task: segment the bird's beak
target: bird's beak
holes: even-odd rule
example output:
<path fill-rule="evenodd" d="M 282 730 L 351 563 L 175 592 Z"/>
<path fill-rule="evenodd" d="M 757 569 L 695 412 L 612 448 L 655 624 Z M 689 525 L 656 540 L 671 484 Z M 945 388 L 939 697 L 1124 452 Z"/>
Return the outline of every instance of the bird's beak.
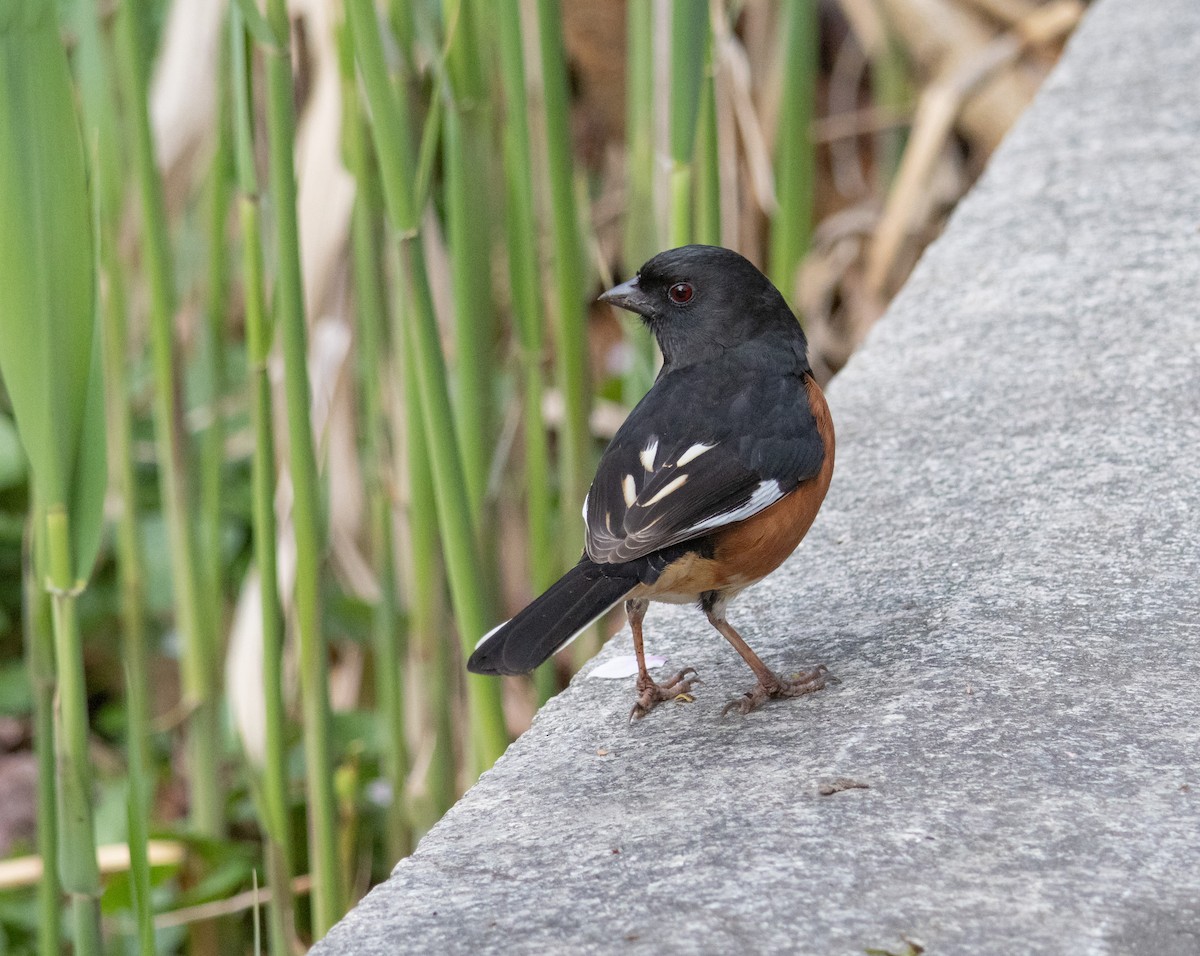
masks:
<path fill-rule="evenodd" d="M 604 302 L 640 314 L 645 314 L 644 298 L 638 283 L 637 276 L 610 289 L 599 296 L 599 301 Z"/>

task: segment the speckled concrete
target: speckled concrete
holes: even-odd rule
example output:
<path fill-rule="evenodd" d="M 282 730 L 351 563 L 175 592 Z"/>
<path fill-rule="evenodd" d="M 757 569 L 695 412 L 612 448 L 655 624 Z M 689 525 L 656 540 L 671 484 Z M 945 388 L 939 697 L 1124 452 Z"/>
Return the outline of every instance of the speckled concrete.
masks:
<path fill-rule="evenodd" d="M 748 686 L 749 672 L 694 610 L 654 607 L 647 622 L 650 648 L 706 678 L 693 705 L 667 705 L 636 726 L 626 724 L 633 682 L 576 679 L 417 850 L 313 951 L 318 954 L 501 952 L 526 953 L 906 952 L 906 937 L 939 954 L 1200 954 L 1200 84 L 1200 5 L 1194 0 L 1099 0 L 1060 66 L 870 340 L 829 392 L 839 431 L 839 462 L 829 499 L 809 538 L 784 570 L 742 598 L 730 615 L 767 660 L 786 670 L 824 661 L 842 682 L 815 696 L 772 704 L 746 718 L 719 718 L 725 700 Z M 625 632 L 601 656 L 630 653 Z M 839 778 L 867 785 L 838 791 Z"/>

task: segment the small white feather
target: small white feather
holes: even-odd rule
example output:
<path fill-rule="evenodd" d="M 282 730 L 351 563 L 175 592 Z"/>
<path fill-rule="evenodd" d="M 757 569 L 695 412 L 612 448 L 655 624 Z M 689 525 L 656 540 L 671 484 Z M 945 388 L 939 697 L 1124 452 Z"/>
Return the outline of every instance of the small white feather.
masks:
<path fill-rule="evenodd" d="M 631 474 L 626 474 L 622 483 L 622 491 L 626 507 L 632 507 L 637 497 L 637 493 L 634 476 Z"/>
<path fill-rule="evenodd" d="M 652 506 L 684 485 L 689 477 L 685 474 L 681 474 L 666 485 L 648 501 L 645 504 L 646 507 Z"/>
<path fill-rule="evenodd" d="M 688 448 L 678 459 L 676 463 L 677 467 L 682 467 L 717 446 L 713 444 L 697 443 Z"/>
<path fill-rule="evenodd" d="M 652 472 L 654 468 L 655 457 L 658 449 L 658 440 L 656 436 L 643 450 L 640 454 L 639 457 L 644 469 L 648 472 Z"/>

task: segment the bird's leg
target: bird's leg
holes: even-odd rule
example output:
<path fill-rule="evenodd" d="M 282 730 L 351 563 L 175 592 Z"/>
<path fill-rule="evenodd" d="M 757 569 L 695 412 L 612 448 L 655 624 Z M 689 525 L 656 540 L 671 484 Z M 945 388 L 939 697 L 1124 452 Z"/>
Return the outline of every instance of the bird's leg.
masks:
<path fill-rule="evenodd" d="M 825 685 L 828 673 L 825 665 L 819 665 L 811 671 L 801 673 L 790 679 L 780 677 L 764 664 L 727 620 L 725 615 L 726 601 L 715 594 L 710 601 L 707 594 L 702 604 L 710 622 L 734 647 L 754 672 L 757 679 L 755 686 L 743 695 L 727 704 L 722 713 L 723 716 L 733 709 L 745 715 L 755 709 L 767 699 L 799 696 L 821 690 Z"/>
<path fill-rule="evenodd" d="M 638 668 L 636 687 L 639 696 L 630 713 L 630 721 L 642 718 L 659 703 L 688 693 L 697 680 L 695 670 L 689 667 L 682 670 L 664 684 L 657 684 L 650 675 L 646 665 L 643 645 L 642 622 L 649 603 L 647 599 L 631 599 L 624 603 L 631 629 Z"/>

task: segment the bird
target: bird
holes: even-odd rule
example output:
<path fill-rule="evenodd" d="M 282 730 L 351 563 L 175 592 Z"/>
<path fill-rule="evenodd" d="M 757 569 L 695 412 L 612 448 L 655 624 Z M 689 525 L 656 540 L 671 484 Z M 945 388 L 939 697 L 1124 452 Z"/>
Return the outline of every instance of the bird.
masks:
<path fill-rule="evenodd" d="M 656 254 L 629 280 L 603 293 L 598 300 L 638 314 L 657 340 L 664 361 L 652 386 L 630 413 L 602 455 L 583 505 L 586 545 L 578 563 L 515 616 L 482 637 L 467 663 L 469 672 L 507 676 L 529 672 L 565 646 L 618 603 L 624 601 L 638 668 L 631 722 L 643 718 L 662 701 L 688 699 L 699 675 L 689 666 L 661 684 L 648 674 L 643 645 L 643 621 L 650 602 L 697 604 L 713 627 L 733 646 L 755 675 L 755 686 L 724 709 L 747 714 L 769 699 L 794 697 L 821 690 L 831 678 L 825 665 L 785 678 L 766 665 L 727 620 L 727 606 L 739 593 L 777 569 L 805 537 L 826 495 L 834 468 L 835 436 L 829 409 L 809 362 L 805 334 L 782 294 L 758 268 L 738 253 L 718 246 L 689 245 Z"/>

